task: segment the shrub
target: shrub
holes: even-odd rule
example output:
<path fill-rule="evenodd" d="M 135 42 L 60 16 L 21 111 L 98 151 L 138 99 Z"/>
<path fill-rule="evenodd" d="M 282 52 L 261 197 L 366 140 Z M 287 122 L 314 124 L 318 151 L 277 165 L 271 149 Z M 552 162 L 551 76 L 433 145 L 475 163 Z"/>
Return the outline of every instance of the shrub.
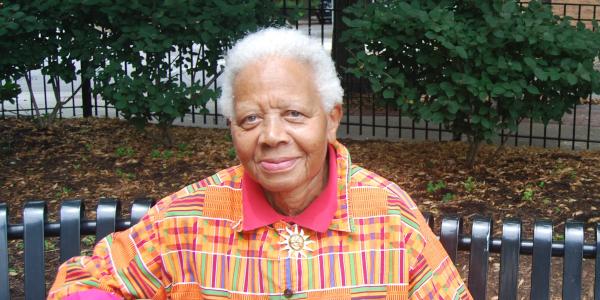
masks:
<path fill-rule="evenodd" d="M 38 119 L 49 124 L 63 106 L 74 96 L 64 98 L 58 85 L 61 80 L 67 83 L 74 81 L 79 74 L 83 79 L 95 78 L 94 92 L 119 109 L 123 116 L 142 129 L 149 120 L 156 120 L 164 133 L 163 142 L 169 146 L 172 142 L 167 129 L 176 118 L 184 115 L 191 106 L 204 107 L 209 100 L 215 99 L 218 92 L 212 84 L 219 73 L 218 62 L 223 56 L 224 51 L 241 35 L 258 27 L 282 23 L 275 16 L 279 15 L 275 4 L 269 1 L 217 0 L 195 1 L 122 1 L 117 3 L 99 0 L 87 1 L 34 0 L 0 4 L 0 65 L 0 96 L 10 100 L 17 91 L 11 84 L 24 77 L 28 84 L 31 100 L 35 105 L 35 97 L 31 90 L 31 79 L 28 75 L 29 70 L 42 69 L 43 74 L 47 75 L 56 99 L 60 99 L 48 117 Z M 198 78 L 200 73 L 207 76 L 208 81 L 204 82 Z M 181 79 L 185 75 L 192 79 L 185 84 Z M 81 66 L 77 72 L 76 64 Z"/>
<path fill-rule="evenodd" d="M 466 159 L 472 166 L 481 142 L 492 142 L 502 130 L 515 131 L 522 119 L 529 118 L 546 124 L 551 120 L 560 120 L 563 114 L 594 90 L 599 91 L 600 72 L 593 69 L 594 58 L 600 54 L 600 33 L 586 29 L 583 24 L 571 25 L 571 19 L 553 16 L 551 8 L 534 1 L 523 7 L 513 1 L 380 1 L 367 5 L 360 3 L 348 8 L 345 22 L 349 28 L 343 36 L 351 53 L 349 72 L 355 76 L 368 78 L 373 92 L 415 118 L 443 124 L 456 135 L 465 134 L 471 145 Z"/>
<path fill-rule="evenodd" d="M 37 68 L 41 67 L 42 56 L 36 56 L 35 53 L 31 53 L 30 43 L 35 41 L 35 34 L 42 28 L 35 17 L 25 13 L 19 4 L 11 3 L 0 3 L 0 53 L 4 53 L 0 57 L 0 102 L 7 101 L 14 103 L 14 99 L 21 91 L 20 86 L 15 82 L 23 77 L 30 68 Z"/>
<path fill-rule="evenodd" d="M 76 79 L 77 73 L 88 73 L 93 71 L 93 65 L 76 72 L 76 62 L 84 62 L 93 57 L 98 43 L 96 38 L 99 34 L 94 34 L 94 23 L 87 15 L 77 10 L 79 6 L 73 3 L 63 3 L 64 1 L 53 0 L 51 1 L 20 1 L 16 3 L 0 3 L 0 54 L 0 80 L 9 84 L 2 87 L 1 92 L 3 101 L 8 97 L 13 97 L 20 92 L 13 88 L 10 83 L 25 78 L 34 110 L 36 114 L 37 125 L 44 128 L 52 124 L 62 107 L 69 102 L 80 89 L 81 85 L 67 98 L 59 87 L 60 80 L 70 84 Z M 43 116 L 37 106 L 32 88 L 32 80 L 28 71 L 41 69 L 42 74 L 46 75 L 54 96 L 57 101 L 51 112 Z"/>
<path fill-rule="evenodd" d="M 245 33 L 258 27 L 277 23 L 275 5 L 269 1 L 213 0 L 207 1 L 124 2 L 117 5 L 97 5 L 97 10 L 102 12 L 103 18 L 110 21 L 103 24 L 106 35 L 104 39 L 107 49 L 112 49 L 106 56 L 106 65 L 99 72 L 95 84 L 97 93 L 120 110 L 124 117 L 130 120 L 141 129 L 150 120 L 157 121 L 163 133 L 163 143 L 170 147 L 173 142 L 167 129 L 176 118 L 181 117 L 193 106 L 204 108 L 209 99 L 215 100 L 218 92 L 211 85 L 220 73 L 218 62 L 234 41 Z M 205 82 L 196 77 L 199 72 L 204 72 L 209 80 Z M 189 76 L 191 84 L 180 80 L 184 75 Z"/>
<path fill-rule="evenodd" d="M 20 86 L 17 84 L 11 81 L 10 77 L 9 79 L 4 80 L 4 82 L 0 83 L 0 103 L 4 101 L 7 101 L 14 104 L 14 100 L 21 91 Z"/>

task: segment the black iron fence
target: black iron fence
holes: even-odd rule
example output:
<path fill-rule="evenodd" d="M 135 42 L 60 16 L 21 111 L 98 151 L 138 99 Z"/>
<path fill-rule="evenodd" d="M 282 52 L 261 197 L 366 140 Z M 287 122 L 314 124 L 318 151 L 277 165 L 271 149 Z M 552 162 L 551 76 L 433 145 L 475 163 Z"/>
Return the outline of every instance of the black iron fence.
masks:
<path fill-rule="evenodd" d="M 382 104 L 367 89 L 364 81 L 344 80 L 345 98 L 345 114 L 339 133 L 341 137 L 372 139 L 419 139 L 443 141 L 455 138 L 450 131 L 445 129 L 441 124 L 415 121 L 393 105 Z M 546 125 L 535 123 L 530 120 L 524 120 L 515 133 L 502 133 L 500 138 L 513 145 L 530 145 L 546 147 L 562 147 L 574 149 L 600 149 L 600 95 L 592 95 L 573 107 L 571 113 L 565 114 L 560 122 L 552 122 Z M 332 7 L 333 1 L 294 1 L 282 1 L 283 6 L 282 13 L 290 15 L 300 13 L 301 17 L 291 25 L 319 39 L 326 48 L 331 49 L 334 45 L 333 33 L 334 21 L 342 15 L 341 9 Z M 226 120 L 219 114 L 216 102 L 210 101 L 205 110 L 192 106 L 188 114 L 176 121 L 177 124 L 206 127 L 226 127 Z M 592 20 L 600 20 L 600 4 L 583 4 L 556 2 L 549 4 L 558 16 L 568 16 L 591 27 Z M 48 114 L 55 105 L 56 100 L 46 77 L 38 70 L 30 72 L 33 83 L 32 87 L 38 109 L 41 114 Z M 0 104 L 0 117 L 13 116 L 36 116 L 35 107 L 24 81 L 20 83 L 24 92 L 15 99 L 15 104 L 4 102 Z M 62 83 L 58 87 L 69 96 L 73 95 L 73 100 L 59 111 L 59 118 L 83 117 L 84 113 L 80 79 L 68 84 Z M 91 116 L 118 118 L 120 112 L 97 95 L 93 95 L 91 101 Z M 199 73 L 194 76 L 204 83 L 210 81 L 205 73 Z M 172 70 L 179 73 L 180 80 L 186 81 L 183 70 Z M 218 78 L 210 83 L 215 88 L 219 86 Z"/>

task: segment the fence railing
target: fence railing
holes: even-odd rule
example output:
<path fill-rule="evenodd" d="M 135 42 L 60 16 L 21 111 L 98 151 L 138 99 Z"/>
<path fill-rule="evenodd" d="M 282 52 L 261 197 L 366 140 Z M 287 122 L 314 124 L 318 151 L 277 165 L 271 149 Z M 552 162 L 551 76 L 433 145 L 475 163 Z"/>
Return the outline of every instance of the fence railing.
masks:
<path fill-rule="evenodd" d="M 345 98 L 345 114 L 339 133 L 341 137 L 358 138 L 373 138 L 393 140 L 405 139 L 435 140 L 440 141 L 454 139 L 452 133 L 439 124 L 414 121 L 395 106 L 381 104 L 363 87 L 367 84 L 350 80 L 344 80 Z M 523 120 L 515 133 L 502 133 L 500 139 L 510 145 L 531 145 L 545 147 L 561 147 L 573 149 L 600 149 L 600 95 L 589 95 L 589 97 L 573 107 L 571 114 L 565 114 L 560 122 L 552 122 L 546 125 L 535 123 L 530 120 Z M 310 1 L 299 1 L 305 7 L 299 7 L 298 1 L 283 1 L 282 14 L 290 14 L 299 10 L 303 11 L 303 17 L 291 25 L 318 39 L 328 49 L 332 48 L 333 19 L 340 17 L 343 13 L 340 9 L 331 7 L 332 1 L 321 1 L 318 6 Z M 174 123 L 182 125 L 226 128 L 226 121 L 219 113 L 215 101 L 207 103 L 208 112 L 192 106 L 190 112 Z M 600 4 L 585 4 L 555 2 L 547 4 L 552 6 L 555 13 L 560 16 L 570 16 L 576 21 L 581 21 L 590 27 L 592 20 L 600 20 Z M 47 81 L 49 79 L 38 70 L 33 70 L 31 74 L 37 104 L 42 114 L 48 113 L 57 102 Z M 5 102 L 0 104 L 0 117 L 13 116 L 34 116 L 34 107 L 24 81 L 21 85 L 24 92 L 15 99 L 15 105 Z M 63 91 L 69 91 L 75 94 L 72 101 L 60 110 L 59 118 L 84 117 L 81 91 L 75 88 L 82 82 L 77 80 L 68 84 L 62 82 L 59 88 Z M 92 115 L 98 117 L 119 118 L 119 111 L 98 96 L 92 95 Z M 200 73 L 195 77 L 207 81 L 206 74 Z M 212 82 L 214 89 L 221 84 L 218 79 Z M 180 77 L 183 82 L 189 78 Z"/>
<path fill-rule="evenodd" d="M 536 220 L 533 225 L 523 225 L 520 219 L 506 219 L 502 221 L 501 234 L 493 230 L 493 220 L 489 217 L 475 216 L 466 222 L 459 216 L 439 216 L 440 222 L 435 231 L 452 261 L 457 263 L 459 254 L 468 252 L 468 287 L 475 299 L 486 299 L 487 291 L 500 292 L 500 299 L 516 299 L 516 293 L 522 288 L 518 278 L 524 276 L 523 280 L 531 280 L 530 294 L 532 299 L 549 299 L 551 282 L 562 280 L 562 294 L 565 299 L 580 299 L 584 287 L 590 289 L 593 282 L 596 300 L 600 293 L 600 223 L 587 225 L 581 221 L 566 220 L 562 239 L 555 239 L 552 220 Z M 9 270 L 16 262 L 11 255 L 18 250 L 8 245 L 10 240 L 21 240 L 23 245 L 23 268 L 24 280 L 17 283 L 24 288 L 26 299 L 44 299 L 46 294 L 45 271 L 56 270 L 57 264 L 82 253 L 81 245 L 83 237 L 95 235 L 96 242 L 112 232 L 126 229 L 138 222 L 154 203 L 151 199 L 140 199 L 133 202 L 129 219 L 124 217 L 121 211 L 121 202 L 116 199 L 101 199 L 98 203 L 94 220 L 85 218 L 86 210 L 81 199 L 61 201 L 58 221 L 49 222 L 47 204 L 42 201 L 29 201 L 24 204 L 21 223 L 9 223 L 8 204 L 0 202 L 0 299 L 11 299 Z M 491 254 L 499 254 L 500 269 L 495 287 L 489 287 L 492 260 L 497 261 Z M 52 237 L 59 237 L 57 245 L 51 247 L 60 251 L 49 253 L 46 241 Z M 589 270 L 583 282 L 584 263 L 590 265 L 595 262 L 595 276 Z M 520 255 L 532 257 L 532 265 L 520 264 Z M 558 270 L 551 257 L 562 257 L 562 272 Z M 425 214 L 426 221 L 433 230 L 435 224 L 433 215 Z M 593 231 L 593 240 L 585 240 L 586 227 Z M 46 264 L 46 256 L 59 256 L 51 265 Z M 525 236 L 532 228 L 533 237 Z M 520 268 L 529 275 L 519 275 Z M 502 297 L 504 293 L 514 295 Z"/>

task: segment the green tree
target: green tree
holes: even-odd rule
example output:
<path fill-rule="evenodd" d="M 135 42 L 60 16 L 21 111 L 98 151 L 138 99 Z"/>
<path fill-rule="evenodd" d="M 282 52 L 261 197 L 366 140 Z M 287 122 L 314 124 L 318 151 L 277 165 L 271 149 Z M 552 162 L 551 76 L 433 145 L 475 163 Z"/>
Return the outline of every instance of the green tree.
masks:
<path fill-rule="evenodd" d="M 351 73 L 368 79 L 374 92 L 416 118 L 443 124 L 455 134 L 465 134 L 470 144 L 467 160 L 469 165 L 473 165 L 480 144 L 495 140 L 501 130 L 515 131 L 522 118 L 529 118 L 546 124 L 551 120 L 558 120 L 582 98 L 599 89 L 600 73 L 593 69 L 593 61 L 600 53 L 600 33 L 585 28 L 584 24 L 571 25 L 571 19 L 554 16 L 549 6 L 534 1 L 523 7 L 513 1 L 498 0 L 488 1 L 428 1 L 379 1 L 367 5 L 360 3 L 345 10 L 348 16 L 345 21 L 349 28 L 344 35 L 353 56 L 349 59 Z"/>
<path fill-rule="evenodd" d="M 98 42 L 90 43 L 89 39 L 95 37 L 89 29 L 94 26 L 81 26 L 89 20 L 88 16 L 73 9 L 75 5 L 56 0 L 54 1 L 16 1 L 0 5 L 0 50 L 4 55 L 0 57 L 0 79 L 8 84 L 8 88 L 19 79 L 25 79 L 36 117 L 37 124 L 44 129 L 53 123 L 63 106 L 73 99 L 74 95 L 80 90 L 81 86 L 77 87 L 73 93 L 65 99 L 64 92 L 60 88 L 60 81 L 71 83 L 76 79 L 77 73 L 93 73 L 93 68 L 76 71 L 77 62 L 90 57 L 98 46 Z M 46 75 L 57 103 L 48 115 L 42 114 L 37 104 L 32 88 L 32 79 L 29 72 L 37 69 L 41 69 L 42 74 Z M 13 89 L 13 93 L 5 93 L 11 98 L 17 90 Z"/>
<path fill-rule="evenodd" d="M 59 82 L 71 83 L 79 76 L 86 80 L 94 77 L 94 92 L 119 109 L 123 116 L 142 129 L 149 120 L 157 121 L 164 134 L 162 141 L 168 145 L 173 144 L 168 128 L 176 118 L 183 116 L 192 105 L 204 108 L 208 100 L 215 99 L 218 92 L 211 85 L 212 81 L 204 82 L 197 77 L 202 73 L 213 80 L 221 73 L 217 63 L 233 42 L 247 32 L 263 26 L 282 24 L 275 4 L 269 1 L 216 0 L 198 1 L 169 0 L 159 1 L 121 1 L 93 0 L 88 1 L 36 0 L 0 3 L 0 75 L 0 97 L 11 101 L 18 89 L 14 82 L 21 78 L 25 78 L 40 124 L 47 126 L 52 122 L 62 107 L 82 88 L 80 84 L 70 97 L 62 97 Z M 43 74 L 47 75 L 57 102 L 50 115 L 42 116 L 36 104 L 28 71 L 41 69 Z M 191 83 L 184 83 L 180 78 L 181 72 L 191 77 Z"/>
<path fill-rule="evenodd" d="M 202 1 L 128 1 L 115 5 L 100 3 L 94 8 L 102 12 L 106 22 L 104 26 L 106 48 L 112 50 L 104 56 L 106 65 L 99 70 L 95 81 L 96 91 L 107 101 L 115 105 L 127 119 L 131 120 L 137 127 L 143 128 L 149 120 L 156 120 L 163 133 L 162 143 L 171 146 L 173 142 L 168 130 L 173 121 L 187 113 L 192 105 L 205 109 L 206 102 L 217 97 L 218 91 L 211 87 L 211 83 L 221 72 L 218 62 L 233 42 L 247 32 L 259 27 L 279 23 L 275 17 L 278 13 L 274 4 L 268 1 L 214 0 Z M 191 77 L 191 84 L 179 80 L 182 71 Z M 199 72 L 204 72 L 211 80 L 203 82 L 196 77 Z"/>
<path fill-rule="evenodd" d="M 14 98 L 22 91 L 16 81 L 23 77 L 29 69 L 30 65 L 41 66 L 38 62 L 42 59 L 29 52 L 32 48 L 30 42 L 35 41 L 36 33 L 43 27 L 37 21 L 37 17 L 25 14 L 19 4 L 13 3 L 0 3 L 0 53 L 4 54 L 0 56 L 0 102 L 7 101 L 14 103 Z"/>

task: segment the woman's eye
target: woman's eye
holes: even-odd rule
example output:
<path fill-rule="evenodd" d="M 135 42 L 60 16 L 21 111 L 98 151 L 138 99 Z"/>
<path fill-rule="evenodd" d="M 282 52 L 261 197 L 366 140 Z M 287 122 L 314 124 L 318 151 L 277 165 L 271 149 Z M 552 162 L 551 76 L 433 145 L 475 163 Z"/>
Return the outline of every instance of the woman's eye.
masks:
<path fill-rule="evenodd" d="M 299 112 L 294 110 L 292 110 L 288 112 L 289 116 L 293 117 L 295 118 L 300 117 L 303 115 Z"/>
<path fill-rule="evenodd" d="M 258 120 L 258 116 L 254 115 L 248 115 L 250 116 L 246 116 L 243 120 L 243 123 L 246 124 L 251 124 L 257 121 Z"/>

